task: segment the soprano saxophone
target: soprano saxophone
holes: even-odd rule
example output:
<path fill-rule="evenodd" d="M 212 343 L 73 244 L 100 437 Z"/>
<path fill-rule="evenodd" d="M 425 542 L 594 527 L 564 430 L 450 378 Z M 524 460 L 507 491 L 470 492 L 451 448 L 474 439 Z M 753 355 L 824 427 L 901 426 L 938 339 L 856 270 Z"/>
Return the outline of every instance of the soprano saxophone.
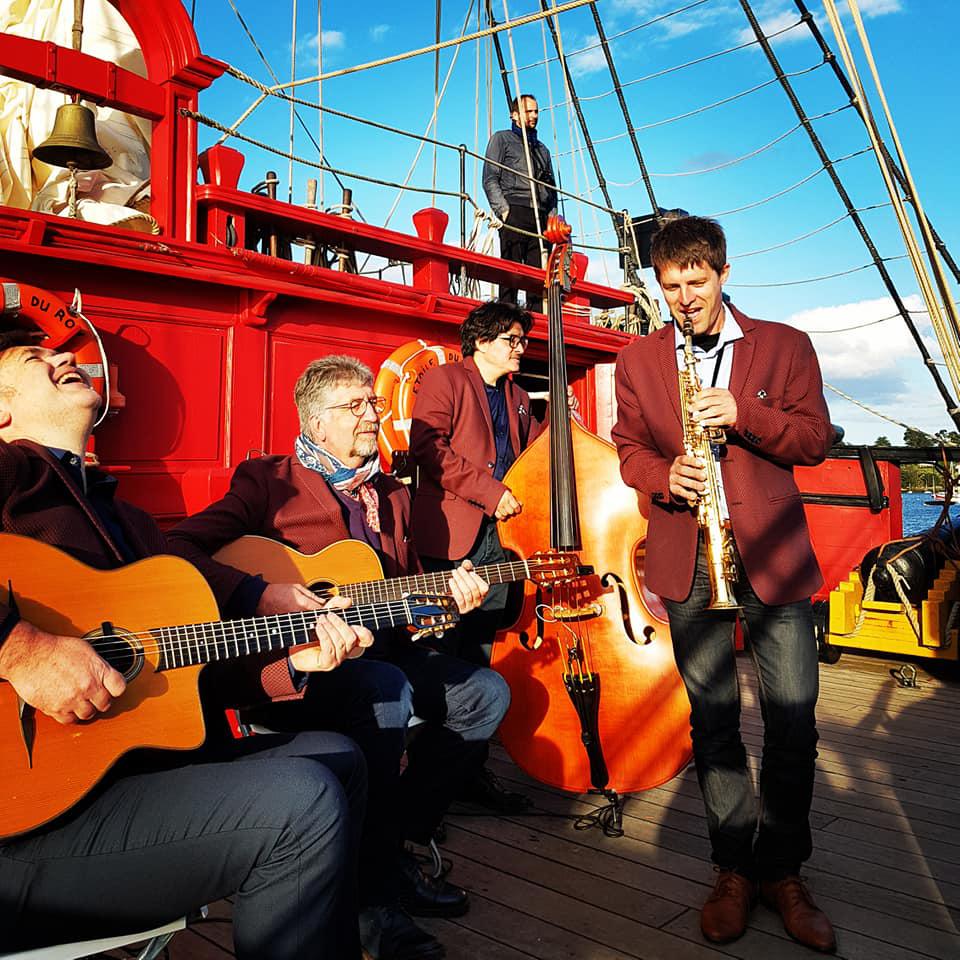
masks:
<path fill-rule="evenodd" d="M 700 460 L 706 465 L 706 489 L 699 497 L 696 504 L 697 521 L 704 540 L 711 587 L 711 601 L 707 609 L 718 610 L 733 610 L 739 607 L 733 592 L 733 586 L 738 578 L 730 522 L 721 515 L 719 464 L 714 456 L 712 446 L 725 443 L 726 432 L 720 427 L 704 427 L 695 421 L 691 414 L 692 402 L 701 389 L 693 347 L 693 326 L 689 318 L 683 321 L 684 351 L 683 365 L 678 373 L 685 453 Z"/>

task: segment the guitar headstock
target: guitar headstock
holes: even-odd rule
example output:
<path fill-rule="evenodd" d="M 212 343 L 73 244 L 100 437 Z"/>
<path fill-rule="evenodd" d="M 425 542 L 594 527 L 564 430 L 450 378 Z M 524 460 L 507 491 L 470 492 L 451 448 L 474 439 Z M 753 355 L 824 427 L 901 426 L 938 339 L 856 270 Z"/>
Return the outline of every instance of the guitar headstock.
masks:
<path fill-rule="evenodd" d="M 530 570 L 530 579 L 542 586 L 549 586 L 555 583 L 572 580 L 582 576 L 583 568 L 577 553 L 545 551 L 533 555 L 527 560 Z"/>
<path fill-rule="evenodd" d="M 456 603 L 452 597 L 442 595 L 408 594 L 402 598 L 409 610 L 410 624 L 414 632 L 412 639 L 416 640 L 429 636 L 440 636 L 459 621 L 460 616 Z"/>

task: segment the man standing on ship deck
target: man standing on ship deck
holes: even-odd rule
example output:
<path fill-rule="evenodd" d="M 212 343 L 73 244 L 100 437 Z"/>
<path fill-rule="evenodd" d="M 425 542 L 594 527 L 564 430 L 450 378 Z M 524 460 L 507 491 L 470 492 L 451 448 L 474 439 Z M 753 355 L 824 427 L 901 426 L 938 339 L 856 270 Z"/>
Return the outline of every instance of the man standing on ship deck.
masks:
<path fill-rule="evenodd" d="M 618 418 L 613 431 L 625 482 L 651 498 L 646 564 L 647 586 L 665 600 L 676 660 L 691 701 L 691 724 L 697 775 L 704 799 L 717 880 L 701 912 L 701 931 L 711 942 L 728 943 L 744 934 L 757 893 L 781 918 L 790 936 L 813 949 L 831 953 L 837 945 L 829 918 L 816 907 L 798 872 L 813 850 L 808 811 L 812 800 L 817 737 L 818 656 L 809 597 L 822 583 L 792 468 L 823 462 L 833 440 L 818 363 L 808 336 L 788 326 L 751 319 L 723 301 L 722 287 L 729 273 L 724 233 L 716 222 L 696 216 L 668 220 L 652 240 L 651 259 L 674 323 L 629 345 L 618 356 L 615 378 Z M 711 581 L 695 507 L 708 479 L 703 462 L 685 453 L 677 374 L 684 357 L 683 321 L 690 320 L 701 388 L 690 413 L 701 426 L 723 428 L 727 442 L 712 449 L 720 476 L 718 496 L 722 516 L 730 518 L 738 576 L 733 589 L 742 613 L 758 677 L 764 727 L 759 813 L 740 730 L 740 697 L 733 639 L 736 611 L 710 609 Z"/>
<path fill-rule="evenodd" d="M 535 235 L 542 234 L 549 216 L 556 213 L 557 199 L 554 174 L 549 150 L 539 139 L 536 131 L 539 113 L 538 103 L 532 95 L 522 94 L 511 102 L 511 129 L 495 132 L 488 143 L 482 179 L 484 190 L 491 208 L 505 225 L 500 234 L 501 258 L 542 268 L 541 245 L 549 246 Z M 500 287 L 500 300 L 517 304 L 517 287 Z M 527 294 L 527 310 L 541 312 L 542 297 Z"/>

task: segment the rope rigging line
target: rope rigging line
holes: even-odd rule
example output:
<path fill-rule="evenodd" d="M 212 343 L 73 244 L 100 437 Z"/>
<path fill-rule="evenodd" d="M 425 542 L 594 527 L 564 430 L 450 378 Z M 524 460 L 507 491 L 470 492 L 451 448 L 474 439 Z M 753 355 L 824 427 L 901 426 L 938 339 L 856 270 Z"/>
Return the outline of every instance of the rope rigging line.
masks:
<path fill-rule="evenodd" d="M 236 16 L 242 28 L 264 66 L 276 83 L 279 79 L 235 4 L 233 0 L 226 0 Z M 296 114 L 297 120 L 317 150 L 321 160 L 326 160 L 321 144 L 316 140 L 298 112 Z M 304 100 L 298 100 L 293 102 L 302 105 L 313 107 L 320 106 Z M 360 220 L 365 222 L 365 218 L 359 207 L 355 206 L 354 209 Z M 337 178 L 338 185 L 343 189 L 345 185 Z M 230 73 L 229 64 L 225 72 Z M 222 143 L 226 136 L 217 142 Z"/>
<path fill-rule="evenodd" d="M 723 56 L 758 45 L 759 40 L 751 40 L 735 46 L 646 75 L 622 83 L 620 87 L 625 88 L 633 85 L 662 77 L 689 67 L 705 63 Z M 606 98 L 616 92 L 614 88 L 603 93 L 580 98 L 583 101 L 594 101 Z M 802 21 L 797 21 L 769 35 L 772 39 L 796 28 Z"/>
<path fill-rule="evenodd" d="M 597 139 L 594 142 L 599 144 L 613 142 L 629 136 L 631 132 L 641 132 L 699 115 L 710 110 L 730 103 L 759 91 L 764 88 L 777 83 L 777 78 L 772 78 L 741 92 L 713 102 L 693 110 L 667 118 L 637 126 L 631 126 L 622 132 L 608 137 Z M 821 68 L 826 64 L 822 61 L 810 67 L 790 73 L 789 77 L 798 77 Z"/>
<path fill-rule="evenodd" d="M 803 125 L 810 141 L 841 200 L 848 211 L 882 279 L 922 357 L 953 421 L 960 429 L 960 409 L 936 367 L 930 364 L 930 355 L 927 346 L 915 325 L 863 221 L 855 211 L 855 207 L 812 123 L 808 119 L 792 86 L 785 76 L 781 65 L 748 0 L 739 0 L 743 12 L 772 69 L 779 80 L 796 115 Z"/>
<path fill-rule="evenodd" d="M 771 288 L 801 285 L 833 279 L 853 274 L 868 269 L 875 265 L 872 261 L 866 264 L 846 270 L 821 276 L 792 281 L 782 281 L 774 283 L 726 283 L 725 287 L 748 288 Z M 907 259 L 907 255 L 899 255 L 894 257 L 883 258 L 885 262 Z"/>
<path fill-rule="evenodd" d="M 845 213 L 830 222 L 801 235 L 777 244 L 729 257 L 730 261 L 739 260 L 770 252 L 790 246 L 814 236 L 850 218 L 850 213 Z M 858 213 L 890 206 L 889 202 L 876 204 L 866 207 L 857 208 Z"/>
<path fill-rule="evenodd" d="M 960 392 L 960 321 L 919 199 L 887 102 L 856 0 L 848 0 L 855 25 L 899 160 L 913 198 L 929 263 L 936 285 L 936 290 L 924 262 L 920 247 L 909 220 L 905 206 L 880 146 L 882 140 L 870 107 L 854 58 L 833 0 L 825 0 L 825 8 L 838 43 L 847 73 L 862 109 L 860 113 L 866 124 L 882 176 L 893 204 L 897 219 L 931 322 L 944 357 L 955 392 Z M 943 300 L 938 301 L 937 290 Z"/>
<path fill-rule="evenodd" d="M 298 80 L 291 84 L 277 84 L 270 92 L 318 82 L 402 61 L 495 34 L 501 31 L 535 22 L 545 17 L 551 17 L 584 6 L 594 0 L 567 0 L 567 2 L 546 12 L 530 14 L 519 18 L 513 22 L 495 25 L 466 36 L 428 45 L 424 47 L 372 61 Z M 267 94 L 263 94 L 249 106 L 232 126 L 237 127 L 249 117 L 265 99 Z"/>
<path fill-rule="evenodd" d="M 823 385 L 841 397 L 870 413 L 886 421 L 905 429 L 928 435 L 927 432 L 891 417 L 868 405 L 856 399 L 828 382 L 823 381 Z"/>
<path fill-rule="evenodd" d="M 606 37 L 607 41 L 612 41 L 642 29 L 684 13 L 709 1 L 710 0 L 695 0 L 683 7 L 670 11 Z M 548 57 L 545 51 L 543 60 L 520 66 L 518 70 L 522 72 L 542 65 L 546 66 L 559 61 L 559 57 Z M 602 40 L 575 50 L 567 54 L 568 60 L 582 54 L 598 48 L 602 45 Z"/>
<path fill-rule="evenodd" d="M 408 138 L 422 141 L 427 144 L 434 144 L 459 153 L 461 146 L 366 118 L 277 91 L 273 90 L 237 68 L 226 65 L 224 72 L 270 96 L 274 96 L 282 100 L 291 100 L 297 104 L 335 116 Z M 619 212 L 611 208 L 589 200 L 576 193 L 556 187 L 557 193 L 588 205 L 611 215 Z M 481 153 L 467 149 L 465 154 L 480 161 L 489 163 L 502 169 L 511 169 L 507 165 L 487 158 Z M 230 136 L 238 136 L 237 127 L 229 127 L 212 120 L 209 124 L 226 133 L 220 142 Z M 554 185 L 533 178 L 532 183 L 550 187 Z M 518 176 L 526 178 L 526 174 L 516 171 L 512 171 Z"/>
<path fill-rule="evenodd" d="M 469 194 L 426 186 L 406 185 L 360 173 L 333 167 L 293 154 L 294 161 L 319 170 L 377 185 L 426 194 L 434 193 L 438 195 L 464 200 L 483 216 L 492 219 L 476 202 Z M 214 119 L 181 106 L 179 110 L 180 115 L 225 133 L 242 141 L 276 155 L 287 158 L 288 154 L 284 151 L 234 130 L 228 128 Z M 618 253 L 620 248 L 572 242 L 572 246 L 614 253 Z M 534 238 L 543 236 L 508 224 L 500 224 L 499 228 L 506 229 Z M 600 209 L 598 204 L 592 204 Z"/>
<path fill-rule="evenodd" d="M 803 127 L 803 123 L 798 123 L 784 133 L 758 148 L 744 155 L 711 167 L 690 171 L 685 171 L 666 173 L 651 172 L 649 176 L 661 178 L 670 178 L 692 176 L 710 173 L 736 165 L 763 153 L 789 137 Z M 822 119 L 850 108 L 850 104 L 846 104 L 810 119 L 816 120 Z M 611 185 L 624 188 L 635 186 L 640 181 L 638 179 L 627 183 L 619 183 L 611 181 Z"/>
<path fill-rule="evenodd" d="M 803 0 L 793 0 L 798 10 L 838 81 L 848 98 L 865 122 L 862 111 L 855 92 L 838 64 L 837 59 L 827 44 L 816 20 L 807 8 Z M 951 270 L 956 280 L 960 283 L 960 268 L 931 222 L 924 213 L 924 218 L 929 227 L 937 249 Z M 880 143 L 881 148 L 885 161 L 898 182 L 907 202 L 914 206 L 914 200 L 903 172 L 894 161 L 884 143 Z"/>
<path fill-rule="evenodd" d="M 807 176 L 784 189 L 757 201 L 732 209 L 709 214 L 708 216 L 714 219 L 718 219 L 755 208 L 787 194 L 811 181 L 830 168 L 840 163 L 866 154 L 870 152 L 871 148 L 867 147 L 828 162 Z"/>

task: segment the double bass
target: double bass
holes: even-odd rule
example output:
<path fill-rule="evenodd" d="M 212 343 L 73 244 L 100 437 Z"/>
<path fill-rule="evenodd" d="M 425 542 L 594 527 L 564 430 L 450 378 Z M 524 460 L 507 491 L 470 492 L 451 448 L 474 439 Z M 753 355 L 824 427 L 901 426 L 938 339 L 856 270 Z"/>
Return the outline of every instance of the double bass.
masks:
<path fill-rule="evenodd" d="M 618 826 L 623 794 L 647 789 L 668 781 L 689 763 L 692 752 L 689 730 L 690 703 L 675 665 L 665 609 L 644 587 L 644 560 L 650 501 L 621 482 L 616 448 L 570 419 L 566 391 L 567 377 L 561 304 L 574 279 L 571 273 L 570 226 L 558 217 L 551 217 L 545 235 L 553 245 L 547 268 L 550 426 L 517 459 L 503 480 L 524 506 L 522 514 L 499 526 L 502 546 L 522 558 L 541 551 L 548 541 L 552 550 L 578 554 L 583 565 L 594 573 L 555 584 L 551 590 L 527 585 L 518 619 L 497 635 L 490 664 L 507 680 L 512 692 L 512 704 L 500 728 L 501 741 L 515 762 L 535 779 L 566 791 L 584 794 L 592 789 L 608 797 Z"/>

